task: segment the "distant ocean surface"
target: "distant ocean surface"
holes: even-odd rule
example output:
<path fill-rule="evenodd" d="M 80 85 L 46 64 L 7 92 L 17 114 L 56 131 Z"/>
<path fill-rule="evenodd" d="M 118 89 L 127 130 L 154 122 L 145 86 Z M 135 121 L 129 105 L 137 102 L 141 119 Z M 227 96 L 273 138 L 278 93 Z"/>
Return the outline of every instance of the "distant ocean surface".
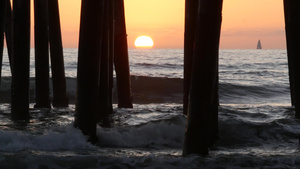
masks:
<path fill-rule="evenodd" d="M 194 156 L 182 157 L 182 151 L 186 121 L 186 116 L 182 115 L 183 49 L 130 49 L 129 51 L 134 109 L 118 109 L 114 103 L 114 112 L 111 116 L 112 128 L 103 128 L 98 125 L 97 134 L 100 140 L 95 146 L 86 142 L 86 137 L 78 130 L 73 127 L 74 118 L 77 65 L 77 49 L 64 49 L 65 68 L 67 80 L 67 92 L 71 103 L 69 108 L 59 109 L 34 109 L 34 58 L 32 49 L 31 71 L 30 69 L 31 82 L 30 91 L 32 104 L 30 110 L 32 117 L 30 123 L 24 124 L 10 122 L 10 85 L 11 77 L 6 51 L 4 51 L 4 60 L 0 90 L 0 169 L 92 169 L 105 168 L 109 169 L 140 168 L 175 169 L 220 168 L 300 168 L 300 148 L 299 144 L 300 122 L 294 118 L 294 110 L 291 106 L 290 99 L 286 50 L 220 50 L 220 60 L 219 73 L 220 81 L 219 134 L 220 138 L 216 146 L 207 157 Z"/>

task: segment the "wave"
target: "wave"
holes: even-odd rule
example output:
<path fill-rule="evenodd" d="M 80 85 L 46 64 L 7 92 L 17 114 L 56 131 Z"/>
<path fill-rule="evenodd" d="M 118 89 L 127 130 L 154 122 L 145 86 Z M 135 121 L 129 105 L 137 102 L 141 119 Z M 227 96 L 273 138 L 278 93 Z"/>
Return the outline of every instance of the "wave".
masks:
<path fill-rule="evenodd" d="M 113 109 L 117 112 L 111 115 L 116 124 L 111 128 L 98 127 L 97 132 L 99 143 L 95 146 L 86 142 L 86 137 L 78 130 L 73 127 L 73 122 L 61 125 L 61 121 L 57 119 L 51 124 L 46 122 L 44 118 L 35 118 L 31 125 L 42 123 L 41 125 L 45 124 L 46 128 L 39 128 L 38 132 L 33 133 L 26 130 L 0 130 L 0 149 L 0 165 L 4 168 L 52 168 L 141 168 L 187 168 L 197 168 L 201 167 L 206 168 L 255 168 L 259 167 L 268 168 L 292 168 L 299 165 L 300 159 L 298 152 L 298 147 L 300 123 L 292 117 L 294 112 L 289 108 L 282 106 L 237 106 L 220 106 L 219 117 L 219 141 L 217 145 L 217 151 L 212 150 L 209 157 L 190 156 L 186 157 L 181 157 L 186 121 L 186 116 L 182 115 L 182 107 L 177 104 L 152 104 L 148 105 L 135 105 L 133 109 Z M 62 115 L 69 118 L 73 116 L 74 111 L 53 114 L 58 118 Z M 33 116 L 40 117 L 45 113 L 34 113 Z M 45 116 L 53 115 L 52 111 Z M 135 123 L 129 122 L 129 120 L 139 122 Z M 141 117 L 146 121 L 141 122 Z"/>
<path fill-rule="evenodd" d="M 131 76 L 132 93 L 133 97 L 133 103 L 143 104 L 152 103 L 182 103 L 183 97 L 183 79 L 179 78 L 152 77 L 140 76 Z M 220 83 L 219 87 L 220 103 L 238 103 L 249 102 L 249 100 L 256 102 L 262 101 L 265 99 L 271 99 L 272 102 L 276 101 L 283 100 L 283 98 L 288 100 L 289 94 L 289 88 L 288 84 L 275 84 L 255 86 L 253 85 L 247 85 L 228 83 Z M 3 77 L 1 82 L 0 93 L 1 97 L 0 98 L 1 103 L 10 103 L 10 93 L 11 77 Z M 76 88 L 76 78 L 66 77 L 67 89 L 67 95 L 71 104 L 75 104 Z M 30 102 L 33 103 L 35 102 L 35 82 L 34 78 L 30 78 Z M 117 103 L 117 92 L 115 87 L 116 79 L 114 79 L 113 100 L 114 103 Z M 52 82 L 50 79 L 50 96 L 52 99 Z"/>

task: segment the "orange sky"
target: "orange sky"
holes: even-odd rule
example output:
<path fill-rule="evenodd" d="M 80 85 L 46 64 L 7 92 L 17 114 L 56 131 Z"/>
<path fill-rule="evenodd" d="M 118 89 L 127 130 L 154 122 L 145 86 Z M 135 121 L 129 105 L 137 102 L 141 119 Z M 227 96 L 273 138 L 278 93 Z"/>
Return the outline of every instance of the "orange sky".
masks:
<path fill-rule="evenodd" d="M 221 38 L 220 48 L 233 49 L 239 48 L 244 49 L 256 48 L 257 39 L 261 39 L 263 48 L 280 49 L 285 48 L 285 34 L 284 29 L 283 6 L 281 0 L 224 0 L 223 7 L 223 18 Z M 154 48 L 183 48 L 184 20 L 184 0 L 125 0 L 125 6 L 127 29 L 129 47 L 134 49 L 134 40 L 141 35 L 147 35 L 152 37 L 155 44 Z M 81 0 L 59 0 L 61 19 L 63 42 L 65 48 L 77 48 L 78 46 L 80 11 Z"/>

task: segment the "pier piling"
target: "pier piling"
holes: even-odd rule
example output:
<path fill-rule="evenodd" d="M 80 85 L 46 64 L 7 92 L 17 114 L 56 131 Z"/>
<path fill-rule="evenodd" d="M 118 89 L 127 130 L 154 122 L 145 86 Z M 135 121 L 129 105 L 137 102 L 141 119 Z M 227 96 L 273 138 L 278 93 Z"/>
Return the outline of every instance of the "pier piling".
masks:
<path fill-rule="evenodd" d="M 100 111 L 98 115 L 98 121 L 105 120 L 110 113 L 111 112 L 111 108 L 109 99 L 110 91 L 110 66 L 111 64 L 109 63 L 110 59 L 110 42 L 109 44 L 110 37 L 109 30 L 110 16 L 109 18 L 110 12 L 110 6 L 109 1 L 111 0 L 104 0 L 104 8 L 103 25 L 102 40 L 101 51 L 100 72 L 99 77 L 100 81 L 99 86 L 99 94 L 100 102 L 99 100 Z"/>
<path fill-rule="evenodd" d="M 12 54 L 12 13 L 10 0 L 5 0 L 7 1 L 6 6 L 6 16 L 5 31 L 6 47 L 7 45 L 8 56 L 11 70 L 12 72 L 12 66 L 11 62 Z"/>
<path fill-rule="evenodd" d="M 34 7 L 35 37 L 35 69 L 36 79 L 35 77 L 36 85 L 36 103 L 35 107 L 38 108 L 49 108 L 51 107 L 49 97 L 49 46 L 48 41 L 49 43 L 48 36 L 48 0 L 34 0 Z"/>
<path fill-rule="evenodd" d="M 68 107 L 68 100 L 66 92 L 66 83 L 64 65 L 63 50 L 61 34 L 60 22 L 59 9 L 58 0 L 48 0 L 49 25 L 49 34 L 50 48 L 51 68 L 52 72 L 53 94 L 53 106 L 56 107 Z"/>
<path fill-rule="evenodd" d="M 99 95 L 98 91 L 100 63 L 101 53 L 101 49 L 103 24 L 102 20 L 103 10 L 103 0 L 82 0 L 81 11 L 80 31 L 79 42 L 78 60 L 77 79 L 77 94 L 76 98 L 75 119 L 75 126 L 82 130 L 83 133 L 90 136 L 90 142 L 96 142 L 97 140 L 96 133 L 97 115 L 99 111 Z"/>
<path fill-rule="evenodd" d="M 27 120 L 30 118 L 29 109 L 29 80 L 30 46 L 30 0 L 13 0 L 13 42 L 12 73 L 11 96 L 11 116 L 12 120 Z"/>
<path fill-rule="evenodd" d="M 185 3 L 185 22 L 184 43 L 184 82 L 183 87 L 184 85 L 183 92 L 184 90 L 183 101 L 183 114 L 187 115 L 188 100 L 190 87 L 191 72 L 192 66 L 192 62 L 194 46 L 194 38 L 195 34 L 196 22 L 198 7 L 199 0 L 186 0 Z"/>
<path fill-rule="evenodd" d="M 131 108 L 133 107 L 132 103 L 131 82 L 130 76 L 129 65 L 128 46 L 127 41 L 126 24 L 125 19 L 124 0 L 115 0 L 115 27 L 114 54 L 114 63 L 115 67 L 117 84 L 118 102 L 118 107 L 121 108 Z"/>
<path fill-rule="evenodd" d="M 300 119 L 300 66 L 299 68 L 300 62 L 300 58 L 298 52 L 300 44 L 300 1 L 284 0 L 284 12 L 285 16 L 286 36 L 288 60 L 289 70 L 290 88 L 291 92 L 292 104 L 294 104 L 295 108 L 295 117 L 299 119 Z"/>
<path fill-rule="evenodd" d="M 222 0 L 199 0 L 195 38 L 195 47 L 193 53 L 193 62 L 191 76 L 191 81 L 189 97 L 188 112 L 187 122 L 183 152 L 183 155 L 193 154 L 206 155 L 208 154 L 209 147 L 213 132 L 213 128 L 211 126 L 214 122 L 211 120 L 216 118 L 214 112 L 216 109 L 216 90 L 218 71 L 218 57 L 220 33 L 222 16 Z"/>
<path fill-rule="evenodd" d="M 1 0 L 0 3 L 0 82 L 1 84 L 2 64 L 3 56 L 4 40 L 5 25 L 6 15 L 6 5 L 7 1 L 5 0 Z"/>
<path fill-rule="evenodd" d="M 109 61 L 108 59 L 109 67 L 109 82 L 108 99 L 108 104 L 109 114 L 111 114 L 113 112 L 112 101 L 113 80 L 113 71 L 114 53 L 114 34 L 115 28 L 114 11 L 114 1 L 116 0 L 109 0 L 109 8 L 108 6 L 109 12 L 109 21 L 108 25 L 109 33 Z"/>

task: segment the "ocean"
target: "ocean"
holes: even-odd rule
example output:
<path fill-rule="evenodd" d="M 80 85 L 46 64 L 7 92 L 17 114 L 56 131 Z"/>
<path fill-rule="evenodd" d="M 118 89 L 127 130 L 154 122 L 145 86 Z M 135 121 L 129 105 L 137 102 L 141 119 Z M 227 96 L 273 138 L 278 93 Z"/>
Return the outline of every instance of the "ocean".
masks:
<path fill-rule="evenodd" d="M 100 141 L 95 145 L 88 143 L 87 138 L 77 129 L 73 127 L 75 106 L 77 62 L 77 49 L 64 49 L 67 92 L 71 105 L 67 108 L 56 109 L 34 109 L 34 64 L 33 49 L 31 54 L 30 85 L 30 111 L 32 118 L 29 123 L 15 123 L 10 120 L 10 86 L 11 76 L 6 51 L 4 51 L 4 60 L 0 90 L 0 169 L 119 169 L 138 169 L 142 168 L 157 169 L 232 168 L 300 168 L 300 150 L 299 141 L 300 121 L 294 118 L 294 109 L 291 105 L 290 99 L 286 50 L 220 50 L 220 58 L 219 75 L 220 79 L 219 92 L 220 97 L 219 116 L 219 141 L 206 157 L 191 155 L 187 157 L 182 157 L 182 151 L 186 121 L 186 116 L 182 115 L 183 49 L 129 49 L 129 55 L 134 107 L 130 109 L 119 109 L 114 101 L 114 112 L 111 116 L 112 128 L 103 128 L 98 125 L 97 132 Z"/>

